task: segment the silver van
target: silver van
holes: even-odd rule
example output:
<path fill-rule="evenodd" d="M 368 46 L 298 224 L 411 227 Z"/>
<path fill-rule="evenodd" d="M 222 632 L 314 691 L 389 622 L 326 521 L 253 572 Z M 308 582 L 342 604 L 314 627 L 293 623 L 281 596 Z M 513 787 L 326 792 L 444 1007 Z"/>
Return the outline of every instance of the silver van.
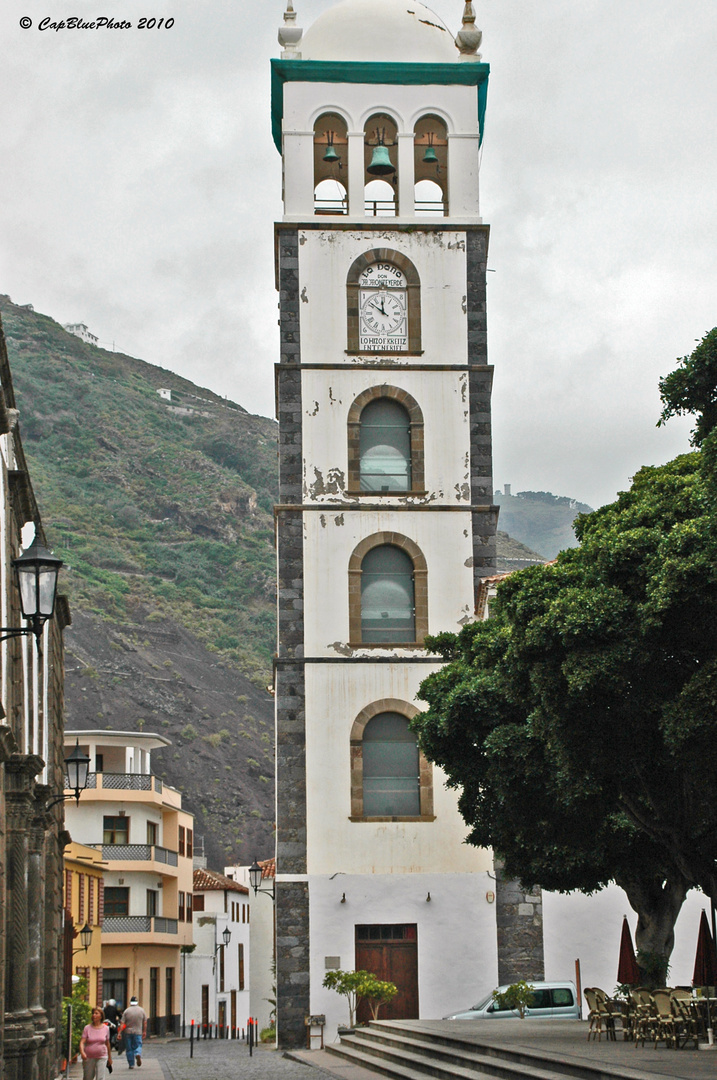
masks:
<path fill-rule="evenodd" d="M 575 984 L 571 982 L 538 982 L 530 980 L 530 984 L 533 988 L 530 1004 L 526 1011 L 526 1018 L 580 1019 L 580 1011 Z M 509 1017 L 519 1018 L 518 1010 L 502 1007 L 493 999 L 493 995 L 489 994 L 476 1005 L 469 1009 L 451 1014 L 443 1019 L 458 1020 L 494 1019 Z M 498 993 L 503 993 L 508 989 L 507 985 L 498 988 Z"/>

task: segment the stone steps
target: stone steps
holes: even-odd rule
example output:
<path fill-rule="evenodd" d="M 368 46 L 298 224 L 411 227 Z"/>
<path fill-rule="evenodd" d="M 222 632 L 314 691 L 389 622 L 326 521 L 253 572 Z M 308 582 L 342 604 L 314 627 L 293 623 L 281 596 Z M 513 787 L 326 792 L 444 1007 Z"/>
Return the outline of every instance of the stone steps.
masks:
<path fill-rule="evenodd" d="M 483 1045 L 446 1034 L 420 1031 L 414 1027 L 402 1028 L 400 1021 L 382 1021 L 341 1037 L 340 1043 L 326 1045 L 326 1051 L 354 1064 L 397 1080 L 424 1080 L 428 1076 L 443 1080 L 626 1080 L 640 1075 L 633 1069 L 621 1068 L 618 1063 L 573 1061 L 524 1047 L 491 1044 Z"/>

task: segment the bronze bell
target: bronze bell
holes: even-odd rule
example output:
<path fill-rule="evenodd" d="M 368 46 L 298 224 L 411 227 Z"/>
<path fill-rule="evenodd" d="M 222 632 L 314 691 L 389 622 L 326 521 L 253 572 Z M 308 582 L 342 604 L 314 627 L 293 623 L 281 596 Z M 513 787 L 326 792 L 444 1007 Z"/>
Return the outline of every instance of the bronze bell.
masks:
<path fill-rule="evenodd" d="M 327 146 L 326 151 L 322 159 L 325 162 L 332 164 L 340 161 L 340 157 L 336 151 L 332 143 Z"/>
<path fill-rule="evenodd" d="M 397 172 L 395 168 L 391 162 L 388 149 L 383 143 L 380 143 L 374 147 L 371 161 L 367 168 L 367 172 L 372 175 L 378 176 L 382 176 Z"/>
<path fill-rule="evenodd" d="M 438 158 L 435 150 L 433 145 L 429 145 L 422 159 L 423 163 L 430 164 L 438 164 Z"/>

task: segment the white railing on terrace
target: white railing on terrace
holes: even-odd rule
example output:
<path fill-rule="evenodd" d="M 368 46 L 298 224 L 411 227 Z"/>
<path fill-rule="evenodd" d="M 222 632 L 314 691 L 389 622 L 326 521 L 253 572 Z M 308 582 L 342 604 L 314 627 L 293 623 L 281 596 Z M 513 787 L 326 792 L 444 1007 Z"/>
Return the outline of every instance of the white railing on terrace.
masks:
<path fill-rule="evenodd" d="M 154 861 L 173 866 L 178 866 L 178 853 L 156 845 L 128 844 L 91 844 L 96 849 L 101 849 L 103 860 L 142 861 Z"/>
<path fill-rule="evenodd" d="M 105 916 L 102 928 L 103 933 L 148 933 L 153 932 L 174 934 L 178 933 L 178 919 L 155 916 Z"/>
<path fill-rule="evenodd" d="M 161 794 L 164 786 L 162 780 L 157 776 L 153 774 L 101 772 L 103 773 L 89 773 L 86 788 L 92 790 L 123 790 L 154 791 Z M 65 777 L 65 789 L 69 790 L 69 778 Z"/>

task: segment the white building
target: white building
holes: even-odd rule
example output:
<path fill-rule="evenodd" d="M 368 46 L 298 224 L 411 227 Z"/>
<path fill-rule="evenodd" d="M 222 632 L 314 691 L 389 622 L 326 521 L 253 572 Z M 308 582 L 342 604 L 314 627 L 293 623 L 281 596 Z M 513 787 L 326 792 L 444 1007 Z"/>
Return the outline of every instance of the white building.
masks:
<path fill-rule="evenodd" d="M 183 956 L 185 996 L 183 1000 L 183 1025 L 187 1033 L 192 1020 L 202 1033 L 207 1025 L 218 1025 L 219 1037 L 242 1038 L 246 1029 L 250 1010 L 250 899 L 247 887 L 223 874 L 202 868 L 194 869 L 193 899 L 194 951 Z"/>
<path fill-rule="evenodd" d="M 251 915 L 250 938 L 251 963 L 249 980 L 250 1002 L 250 1015 L 256 1020 L 259 1031 L 270 1027 L 274 1019 L 276 993 L 275 954 L 274 895 L 275 863 L 274 858 L 258 862 L 263 874 L 258 894 L 255 898 L 251 893 Z M 249 888 L 250 884 L 248 866 L 235 865 L 224 868 L 227 876 Z"/>
<path fill-rule="evenodd" d="M 104 874 L 104 918 L 102 930 L 102 998 L 113 998 L 125 1005 L 136 994 L 148 1015 L 149 1034 L 179 1032 L 181 991 L 181 947 L 192 945 L 193 852 L 193 816 L 182 809 L 182 795 L 151 772 L 151 751 L 171 744 L 159 734 L 97 730 L 65 731 L 66 747 L 71 750 L 77 741 L 90 760 L 89 784 L 78 804 L 68 803 L 65 810 L 67 827 L 73 839 L 100 850 L 107 867 Z"/>
<path fill-rule="evenodd" d="M 82 323 L 74 323 L 72 324 L 63 324 L 63 328 L 68 332 L 78 337 L 85 342 L 92 345 L 97 346 L 99 338 L 90 332 L 86 324 Z"/>
<path fill-rule="evenodd" d="M 280 491 L 277 515 L 279 649 L 276 665 L 277 767 L 277 970 L 279 1042 L 285 1046 L 302 1044 L 306 1014 L 326 1014 L 328 1039 L 347 1018 L 344 1001 L 321 987 L 327 968 L 367 968 L 399 985 L 399 994 L 383 1016 L 439 1017 L 455 1006 L 457 985 L 477 995 L 516 970 L 530 978 L 541 975 L 539 895 L 519 895 L 494 877 L 492 855 L 463 844 L 466 829 L 441 772 L 420 757 L 410 726 L 420 682 L 441 663 L 424 648 L 425 634 L 457 630 L 474 615 L 476 591 L 495 570 L 496 508 L 493 504 L 490 417 L 492 370 L 487 363 L 485 289 L 488 229 L 479 215 L 478 176 L 488 70 L 476 52 L 480 39 L 469 4 L 457 42 L 428 8 L 398 0 L 345 0 L 321 15 L 303 37 L 291 8 L 285 16 L 282 60 L 272 62 L 274 135 L 283 160 L 284 218 L 275 226 L 282 351 L 277 369 L 277 410 L 280 426 Z M 532 941 L 526 952 L 515 947 L 524 931 Z"/>

